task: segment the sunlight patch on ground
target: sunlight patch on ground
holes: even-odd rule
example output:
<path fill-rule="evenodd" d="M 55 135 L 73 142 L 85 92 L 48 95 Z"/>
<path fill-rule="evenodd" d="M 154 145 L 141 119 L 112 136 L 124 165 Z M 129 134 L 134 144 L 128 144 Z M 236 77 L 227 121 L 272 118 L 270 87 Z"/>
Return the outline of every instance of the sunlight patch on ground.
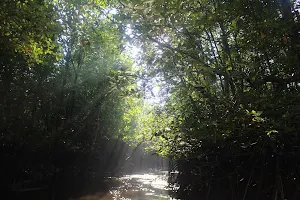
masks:
<path fill-rule="evenodd" d="M 126 175 L 120 178 L 122 185 L 119 189 L 121 188 L 125 189 L 126 193 L 123 193 L 124 197 L 131 199 L 142 200 L 163 200 L 172 199 L 169 195 L 168 179 L 167 172 L 166 173 L 156 174 L 155 173 Z"/>
<path fill-rule="evenodd" d="M 168 171 L 159 171 L 161 172 L 128 175 L 118 178 L 108 178 L 108 180 L 114 181 L 116 180 L 120 182 L 119 186 L 111 188 L 111 190 L 105 193 L 101 192 L 91 195 L 87 195 L 76 200 L 167 200 L 174 199 L 169 194 L 172 189 L 168 186 Z"/>
<path fill-rule="evenodd" d="M 168 186 L 167 176 L 154 174 L 136 174 L 132 175 L 127 175 L 119 179 L 122 180 L 136 180 L 141 183 L 145 185 L 149 185 L 153 188 L 164 190 L 166 190 Z"/>

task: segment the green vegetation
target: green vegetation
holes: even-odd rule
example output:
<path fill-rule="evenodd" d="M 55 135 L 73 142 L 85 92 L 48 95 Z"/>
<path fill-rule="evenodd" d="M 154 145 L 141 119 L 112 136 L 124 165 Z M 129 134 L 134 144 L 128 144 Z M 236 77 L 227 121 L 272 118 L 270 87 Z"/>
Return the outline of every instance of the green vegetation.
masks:
<path fill-rule="evenodd" d="M 0 73 L 0 136 L 3 164 L 1 174 L 8 185 L 18 181 L 54 175 L 58 171 L 69 169 L 87 174 L 95 169 L 105 171 L 105 166 L 99 167 L 96 163 L 110 158 L 111 141 L 121 139 L 135 146 L 142 145 L 160 155 L 176 160 L 176 165 L 171 169 L 181 172 L 175 181 L 181 186 L 176 194 L 183 199 L 264 199 L 299 199 L 300 171 L 300 141 L 298 132 L 300 116 L 299 92 L 300 80 L 300 49 L 299 2 L 286 0 L 184 0 L 130 0 L 109 1 L 91 0 L 37 0 L 15 1 L 5 0 L 0 2 L 0 60 L 1 64 Z M 134 46 L 141 51 L 133 58 L 130 46 Z M 158 99 L 160 103 L 153 102 Z"/>
<path fill-rule="evenodd" d="M 110 160 L 114 154 L 110 153 L 113 149 L 116 154 L 123 150 L 115 146 L 122 145 L 116 140 L 124 109 L 125 99 L 130 97 L 128 92 L 135 88 L 136 80 L 123 74 L 132 71 L 133 62 L 124 54 L 120 54 L 122 36 L 117 26 L 107 19 L 105 13 L 107 6 L 101 2 L 95 4 L 77 1 L 9 1 L 0 2 L 0 16 L 1 20 L 0 31 L 1 43 L 0 96 L 1 136 L 0 134 L 2 168 L 1 173 L 1 189 L 6 190 L 10 189 L 19 190 L 28 187 L 36 187 L 46 185 L 59 174 L 72 173 L 71 177 L 83 177 L 91 176 L 96 169 L 101 172 L 108 171 L 113 172 L 117 166 L 109 166 Z M 83 182 L 78 178 L 77 182 Z"/>

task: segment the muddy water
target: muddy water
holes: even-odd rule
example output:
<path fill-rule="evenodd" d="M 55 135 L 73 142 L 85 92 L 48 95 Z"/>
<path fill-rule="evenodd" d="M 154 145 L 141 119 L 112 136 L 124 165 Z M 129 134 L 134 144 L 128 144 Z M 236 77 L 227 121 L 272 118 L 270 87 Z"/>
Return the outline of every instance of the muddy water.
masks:
<path fill-rule="evenodd" d="M 117 186 L 112 187 L 108 192 L 100 192 L 90 195 L 83 196 L 75 200 L 163 200 L 176 199 L 171 197 L 172 192 L 175 189 L 168 186 L 168 180 L 167 172 L 160 172 L 158 173 L 136 174 L 130 175 L 126 175 L 118 178 L 110 177 L 107 178 L 107 183 L 114 182 L 118 182 Z"/>

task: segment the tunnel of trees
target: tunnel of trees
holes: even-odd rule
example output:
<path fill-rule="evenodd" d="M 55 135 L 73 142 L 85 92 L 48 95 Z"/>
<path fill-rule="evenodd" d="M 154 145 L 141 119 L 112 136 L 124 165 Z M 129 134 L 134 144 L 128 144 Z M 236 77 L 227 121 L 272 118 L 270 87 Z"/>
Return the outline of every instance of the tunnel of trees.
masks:
<path fill-rule="evenodd" d="M 142 147 L 153 154 L 174 160 L 175 164 L 170 167 L 169 171 L 178 171 L 178 176 L 169 183 L 180 185 L 175 195 L 181 199 L 231 199 L 240 200 L 253 199 L 292 200 L 300 199 L 300 122 L 300 28 L 299 1 L 283 0 L 45 0 L 1 0 L 0 5 L 0 127 L 1 191 L 19 190 L 25 187 L 47 187 L 63 180 L 76 180 L 86 185 L 94 176 L 114 175 L 123 170 L 122 163 L 132 156 L 125 153 L 130 149 L 131 154 Z"/>

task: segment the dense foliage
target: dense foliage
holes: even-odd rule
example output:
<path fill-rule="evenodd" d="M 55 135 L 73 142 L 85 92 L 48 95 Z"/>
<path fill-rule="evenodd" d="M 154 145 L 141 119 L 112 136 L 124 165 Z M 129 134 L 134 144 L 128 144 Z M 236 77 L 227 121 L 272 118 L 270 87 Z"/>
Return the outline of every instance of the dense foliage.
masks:
<path fill-rule="evenodd" d="M 117 154 L 123 153 L 124 144 L 117 140 L 118 130 L 122 120 L 125 98 L 131 97 L 128 93 L 136 88 L 135 80 L 129 77 L 125 77 L 123 73 L 131 71 L 132 61 L 122 51 L 120 44 L 122 37 L 117 25 L 112 23 L 107 17 L 109 9 L 105 1 L 89 2 L 68 0 L 64 1 L 8 1 L 0 1 L 0 44 L 1 57 L 0 80 L 0 105 L 1 183 L 1 190 L 19 190 L 30 187 L 42 187 L 51 183 L 58 174 L 72 173 L 72 177 L 86 177 L 96 172 L 102 173 L 115 170 L 120 159 Z M 83 180 L 78 178 L 77 183 Z"/>
<path fill-rule="evenodd" d="M 299 2 L 286 0 L 171 0 L 121 0 L 117 1 L 83 0 L 2 0 L 0 4 L 0 63 L 0 125 L 1 159 L 3 163 L 1 173 L 6 187 L 27 180 L 41 180 L 53 176 L 58 172 L 83 173 L 85 177 L 95 169 L 102 171 L 119 166 L 118 161 L 112 166 L 106 163 L 112 156 L 122 152 L 122 143 L 116 139 L 122 137 L 124 141 L 137 146 L 142 145 L 160 155 L 176 160 L 176 165 L 171 168 L 180 172 L 174 183 L 179 183 L 178 196 L 183 199 L 265 199 L 299 199 L 300 161 L 299 131 L 300 110 L 299 99 L 300 65 L 300 49 Z M 112 148 L 117 152 L 111 153 Z"/>
<path fill-rule="evenodd" d="M 164 81 L 161 93 L 165 93 L 164 106 L 158 105 L 139 113 L 145 117 L 139 120 L 140 125 L 136 131 L 135 139 L 148 140 L 151 149 L 155 149 L 158 153 L 179 160 L 175 168 L 181 172 L 177 180 L 180 185 L 179 194 L 181 198 L 193 199 L 200 196 L 207 199 L 299 199 L 299 134 L 299 61 L 300 55 L 299 18 L 296 2 L 271 0 L 223 1 L 210 0 L 196 1 L 162 1 L 124 2 L 123 12 L 127 20 L 133 27 L 135 39 L 142 42 L 141 47 L 144 51 L 142 58 L 148 78 L 159 77 Z"/>

